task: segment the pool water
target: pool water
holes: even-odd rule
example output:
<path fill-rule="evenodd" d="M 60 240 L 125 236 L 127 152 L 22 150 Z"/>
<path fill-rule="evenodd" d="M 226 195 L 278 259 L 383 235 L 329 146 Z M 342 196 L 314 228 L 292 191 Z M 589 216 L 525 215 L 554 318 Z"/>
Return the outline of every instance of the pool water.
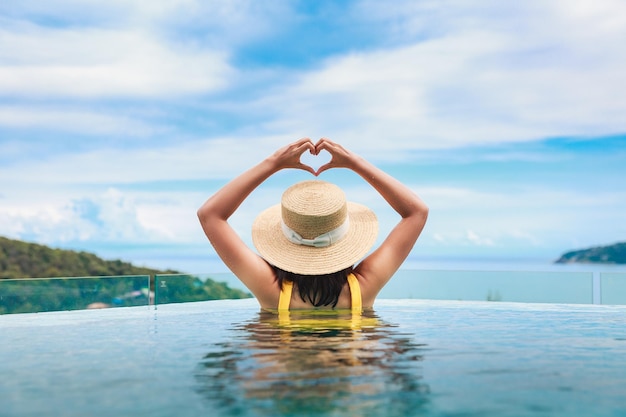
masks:
<path fill-rule="evenodd" d="M 626 416 L 626 306 L 401 300 L 378 300 L 375 312 L 361 317 L 342 312 L 331 315 L 292 314 L 287 317 L 260 312 L 256 300 L 216 301 L 141 307 L 0 316 L 0 416 L 101 416 L 120 415 L 149 416 L 473 416 Z"/>

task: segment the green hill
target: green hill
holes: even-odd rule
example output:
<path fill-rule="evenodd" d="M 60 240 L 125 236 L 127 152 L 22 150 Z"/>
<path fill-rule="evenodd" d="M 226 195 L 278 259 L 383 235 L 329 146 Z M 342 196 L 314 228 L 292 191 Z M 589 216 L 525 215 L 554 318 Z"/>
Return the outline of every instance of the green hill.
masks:
<path fill-rule="evenodd" d="M 626 264 L 626 242 L 622 242 L 611 245 L 571 251 L 564 253 L 555 263 L 596 263 L 619 264 Z"/>
<path fill-rule="evenodd" d="M 206 278 L 201 278 L 171 270 L 160 270 L 136 266 L 119 260 L 104 260 L 91 253 L 57 249 L 38 244 L 24 242 L 0 237 L 0 314 L 82 309 L 88 308 L 145 305 L 155 302 L 159 304 L 209 300 L 251 298 L 250 293 L 231 288 L 225 283 Z M 155 289 L 156 275 L 160 275 Z M 56 278 L 42 280 L 36 278 Z"/>
<path fill-rule="evenodd" d="M 0 237 L 0 278 L 28 278 L 61 277 L 107 276 L 122 275 L 149 275 L 179 272 L 170 270 L 163 271 L 155 269 L 140 267 L 118 260 L 104 260 L 95 255 L 88 252 L 56 249 L 43 245 Z"/>

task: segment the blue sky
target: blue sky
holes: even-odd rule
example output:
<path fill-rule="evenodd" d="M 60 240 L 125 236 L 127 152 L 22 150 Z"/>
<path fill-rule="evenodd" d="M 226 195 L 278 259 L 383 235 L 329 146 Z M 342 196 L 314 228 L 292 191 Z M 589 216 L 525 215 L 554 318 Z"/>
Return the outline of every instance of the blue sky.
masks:
<path fill-rule="evenodd" d="M 616 0 L 525 1 L 517 3 L 490 1 L 278 1 L 113 0 L 107 1 L 25 0 L 0 4 L 0 235 L 66 248 L 91 251 L 105 257 L 192 272 L 210 272 L 221 269 L 198 224 L 194 212 L 207 197 L 227 181 L 280 146 L 302 137 L 329 137 L 392 173 L 421 195 L 431 208 L 430 220 L 411 258 L 529 258 L 551 261 L 566 250 L 626 241 L 626 49 L 626 3 Z M 248 243 L 250 225 L 257 211 L 278 201 L 282 189 L 308 174 L 290 171 L 275 176 L 254 193 L 231 222 Z M 356 175 L 338 170 L 324 173 L 321 178 L 341 184 L 350 199 L 371 205 L 378 213 L 382 235 L 397 221 L 395 214 Z"/>

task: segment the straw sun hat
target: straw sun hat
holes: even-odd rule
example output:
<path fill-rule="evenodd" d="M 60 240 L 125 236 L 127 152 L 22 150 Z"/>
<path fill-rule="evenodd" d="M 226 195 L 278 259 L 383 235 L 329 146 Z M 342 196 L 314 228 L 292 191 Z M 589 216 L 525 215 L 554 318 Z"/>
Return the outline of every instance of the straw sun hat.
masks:
<path fill-rule="evenodd" d="M 353 265 L 367 254 L 375 242 L 379 230 L 375 214 L 365 206 L 347 201 L 344 193 L 338 186 L 324 181 L 312 180 L 298 183 L 288 188 L 282 195 L 281 204 L 273 206 L 260 213 L 252 225 L 252 241 L 262 257 L 272 265 L 289 272 L 305 275 L 321 275 L 339 271 Z"/>

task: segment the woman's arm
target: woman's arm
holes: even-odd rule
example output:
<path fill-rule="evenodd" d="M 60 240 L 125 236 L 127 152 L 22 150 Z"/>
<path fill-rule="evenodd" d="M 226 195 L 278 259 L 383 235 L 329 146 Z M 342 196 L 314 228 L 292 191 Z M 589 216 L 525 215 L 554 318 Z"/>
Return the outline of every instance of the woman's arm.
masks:
<path fill-rule="evenodd" d="M 301 155 L 307 151 L 314 153 L 316 149 L 310 139 L 305 138 L 279 149 L 272 155 L 234 179 L 209 198 L 198 210 L 197 214 L 205 234 L 219 256 L 228 267 L 258 299 L 261 307 L 268 308 L 277 306 L 278 293 L 274 280 L 274 273 L 271 267 L 260 257 L 246 245 L 228 223 L 229 218 L 254 189 L 274 173 L 286 168 L 302 169 L 315 174 L 312 168 L 299 162 Z"/>
<path fill-rule="evenodd" d="M 390 205 L 401 217 L 400 221 L 394 228 L 380 246 L 354 268 L 362 287 L 364 305 L 371 305 L 378 293 L 402 264 L 412 249 L 423 229 L 428 215 L 428 207 L 417 195 L 399 181 L 362 158 L 327 139 L 322 139 L 316 145 L 316 153 L 326 149 L 331 155 L 331 161 L 318 169 L 317 174 L 329 169 L 339 167 L 347 168 L 352 170 L 368 182 Z"/>

